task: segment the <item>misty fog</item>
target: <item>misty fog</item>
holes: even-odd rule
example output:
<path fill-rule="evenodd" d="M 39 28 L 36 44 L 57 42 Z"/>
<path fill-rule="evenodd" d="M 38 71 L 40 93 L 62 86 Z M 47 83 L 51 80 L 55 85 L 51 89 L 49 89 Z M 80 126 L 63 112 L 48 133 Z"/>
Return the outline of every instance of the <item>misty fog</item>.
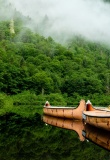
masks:
<path fill-rule="evenodd" d="M 104 42 L 110 44 L 110 4 L 106 3 L 101 0 L 16 0 L 9 0 L 10 3 L 19 11 L 24 15 L 31 17 L 34 23 L 30 23 L 30 27 L 36 29 L 40 32 L 45 36 L 51 36 L 56 40 L 63 40 L 63 41 L 69 38 L 70 36 L 75 35 L 80 35 L 90 40 Z"/>

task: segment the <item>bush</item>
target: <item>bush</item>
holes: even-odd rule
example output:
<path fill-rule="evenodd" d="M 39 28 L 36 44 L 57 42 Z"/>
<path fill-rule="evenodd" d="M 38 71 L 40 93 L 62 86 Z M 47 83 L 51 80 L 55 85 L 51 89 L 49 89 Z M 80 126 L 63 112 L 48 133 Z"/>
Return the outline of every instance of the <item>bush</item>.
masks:
<path fill-rule="evenodd" d="M 0 94 L 0 108 L 3 108 L 5 105 L 5 95 L 4 94 Z"/>
<path fill-rule="evenodd" d="M 32 93 L 29 91 L 25 91 L 16 95 L 12 96 L 13 100 L 13 104 L 16 105 L 35 105 L 37 100 L 37 96 L 33 93 Z"/>

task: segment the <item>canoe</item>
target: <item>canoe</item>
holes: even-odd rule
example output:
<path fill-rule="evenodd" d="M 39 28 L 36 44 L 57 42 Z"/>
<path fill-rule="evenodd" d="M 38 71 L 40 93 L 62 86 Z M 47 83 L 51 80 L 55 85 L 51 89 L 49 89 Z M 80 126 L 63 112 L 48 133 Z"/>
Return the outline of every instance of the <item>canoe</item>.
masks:
<path fill-rule="evenodd" d="M 106 108 L 96 107 L 98 108 L 93 107 L 90 101 L 88 99 L 88 102 L 86 104 L 86 110 L 83 111 L 82 118 L 85 124 L 86 124 L 86 123 L 94 126 L 100 128 L 107 130 L 110 130 L 110 110 Z"/>
<path fill-rule="evenodd" d="M 58 117 L 64 118 L 75 119 L 82 120 L 82 114 L 85 109 L 86 111 L 86 105 L 85 100 L 81 100 L 78 106 L 76 107 L 63 107 L 51 106 L 48 101 L 46 102 L 43 108 L 43 113 L 47 115 Z"/>
<path fill-rule="evenodd" d="M 89 99 L 86 103 L 86 111 L 97 111 L 95 110 L 102 111 L 106 111 L 104 110 L 109 111 L 110 111 L 110 110 L 105 107 L 94 107 L 90 101 Z"/>
<path fill-rule="evenodd" d="M 47 115 L 63 118 L 67 118 L 72 119 L 82 120 L 86 123 L 88 123 L 97 127 L 103 128 L 109 130 L 110 130 L 110 110 L 109 110 L 106 108 L 97 107 L 97 108 L 92 106 L 91 102 L 88 100 L 86 104 L 85 101 L 86 100 L 81 100 L 78 106 L 76 107 L 63 107 L 51 106 L 48 101 L 45 104 L 43 108 L 43 113 Z"/>
<path fill-rule="evenodd" d="M 110 131 L 105 130 L 92 126 L 88 124 L 87 125 L 86 123 L 85 128 L 82 132 L 82 135 L 88 140 L 89 140 L 103 148 L 110 151 Z"/>
<path fill-rule="evenodd" d="M 50 116 L 46 115 L 43 115 L 43 122 L 45 122 L 47 124 L 58 127 L 66 129 L 75 131 L 77 133 L 80 140 L 80 141 L 84 141 L 85 139 L 83 135 L 82 137 L 82 130 L 84 130 L 84 125 L 82 121 L 78 120 L 67 119 L 55 117 Z"/>
<path fill-rule="evenodd" d="M 87 123 L 96 127 L 108 130 L 110 131 L 110 111 L 102 110 L 95 110 L 93 111 L 83 111 L 83 115 L 82 115 L 84 123 Z"/>

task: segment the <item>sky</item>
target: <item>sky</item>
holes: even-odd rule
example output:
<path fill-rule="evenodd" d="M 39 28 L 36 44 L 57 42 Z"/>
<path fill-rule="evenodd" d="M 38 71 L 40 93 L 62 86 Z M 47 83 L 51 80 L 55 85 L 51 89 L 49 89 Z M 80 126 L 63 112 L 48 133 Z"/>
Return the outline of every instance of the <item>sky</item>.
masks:
<path fill-rule="evenodd" d="M 80 35 L 90 40 L 95 41 L 104 42 L 110 44 L 110 4 L 106 3 L 101 0 L 16 0 L 9 0 L 10 3 L 15 6 L 16 9 L 26 16 L 28 16 L 32 18 L 34 22 L 35 26 L 39 26 L 40 23 L 41 25 L 42 20 L 46 14 L 48 17 L 49 21 L 48 28 L 46 25 L 42 30 L 42 32 L 44 36 L 51 36 L 57 40 L 65 40 L 72 36 L 73 35 Z"/>

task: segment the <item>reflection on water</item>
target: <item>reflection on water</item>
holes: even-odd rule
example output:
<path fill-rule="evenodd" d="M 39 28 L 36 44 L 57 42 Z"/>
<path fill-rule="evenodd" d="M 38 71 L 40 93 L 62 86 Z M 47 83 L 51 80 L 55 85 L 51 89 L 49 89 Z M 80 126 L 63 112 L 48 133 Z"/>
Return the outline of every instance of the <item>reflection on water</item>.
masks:
<path fill-rule="evenodd" d="M 92 126 L 88 124 L 85 125 L 85 130 L 84 128 L 83 133 L 84 137 L 90 140 L 100 146 L 110 151 L 110 131 L 105 130 L 97 128 L 97 127 Z"/>
<path fill-rule="evenodd" d="M 91 160 L 96 160 L 101 159 L 106 160 L 110 159 L 110 155 L 109 151 L 107 151 L 96 145 L 90 142 L 88 143 L 86 140 L 81 142 L 78 138 L 78 135 L 82 136 L 80 130 L 81 132 L 81 128 L 79 127 L 79 123 L 77 123 L 78 128 L 76 130 L 75 127 L 75 123 L 69 123 L 69 125 L 68 126 L 68 121 L 64 121 L 67 123 L 60 126 L 64 128 L 60 128 L 50 125 L 45 125 L 45 124 L 41 119 L 41 115 L 36 113 L 36 114 L 27 118 L 19 115 L 10 113 L 0 117 L 0 160 L 44 160 L 42 159 L 49 160 L 86 160 L 84 159 Z M 84 130 L 82 123 L 82 129 Z M 77 136 L 76 132 L 79 132 Z M 57 124 L 58 126 L 58 122 L 57 120 Z M 65 129 L 68 128 L 69 130 Z M 82 139 L 81 137 L 79 138 Z"/>
<path fill-rule="evenodd" d="M 84 141 L 86 139 L 90 140 L 96 144 L 104 148 L 105 149 L 110 150 L 110 131 L 105 130 L 101 129 L 98 128 L 88 124 L 85 124 L 81 121 L 69 119 L 65 119 L 56 117 L 48 116 L 49 115 L 44 115 L 43 117 L 43 121 L 46 123 L 54 126 L 63 128 L 73 130 L 78 134 L 80 141 Z"/>
<path fill-rule="evenodd" d="M 83 135 L 82 134 L 82 130 L 84 130 L 84 125 L 82 121 L 73 120 L 69 119 L 65 119 L 56 117 L 48 116 L 49 115 L 44 115 L 43 117 L 43 121 L 48 124 L 59 127 L 67 129 L 73 130 L 78 134 L 80 141 L 84 141 L 85 139 Z"/>

